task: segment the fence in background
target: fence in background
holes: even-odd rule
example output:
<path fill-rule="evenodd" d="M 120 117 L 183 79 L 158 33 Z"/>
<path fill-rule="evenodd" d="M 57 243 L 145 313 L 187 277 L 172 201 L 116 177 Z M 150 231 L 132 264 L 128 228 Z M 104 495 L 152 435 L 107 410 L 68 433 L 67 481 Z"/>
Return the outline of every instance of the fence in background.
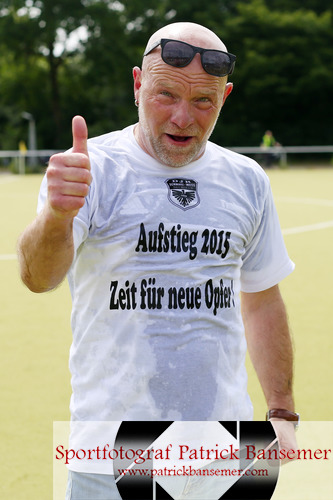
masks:
<path fill-rule="evenodd" d="M 267 155 L 271 155 L 277 158 L 282 166 L 287 165 L 287 155 L 296 153 L 301 154 L 313 154 L 322 153 L 333 154 L 333 145 L 326 146 L 283 146 L 267 148 L 259 147 L 240 147 L 228 148 L 236 152 L 247 155 L 259 155 L 263 158 Z M 37 161 L 46 164 L 50 157 L 51 156 L 60 151 L 52 150 L 28 150 L 23 152 L 19 150 L 15 151 L 0 151 L 0 159 L 14 159 L 17 165 L 17 171 L 21 174 L 25 174 L 26 168 L 26 163 L 34 164 Z"/>
<path fill-rule="evenodd" d="M 333 154 L 333 145 L 326 146 L 285 146 L 287 147 L 279 146 L 266 148 L 262 147 L 241 147 L 229 148 L 236 152 L 247 155 L 259 155 L 263 157 L 266 155 L 271 155 L 277 157 L 281 166 L 287 165 L 287 155 L 295 153 L 302 154 L 308 154 L 310 153 L 315 154 L 322 153 Z"/>
<path fill-rule="evenodd" d="M 27 161 L 32 165 L 42 163 L 46 164 L 51 156 L 60 151 L 52 150 L 13 150 L 11 151 L 0 151 L 0 159 L 2 158 L 6 160 L 14 160 L 16 164 L 16 169 L 19 174 L 25 174 Z"/>

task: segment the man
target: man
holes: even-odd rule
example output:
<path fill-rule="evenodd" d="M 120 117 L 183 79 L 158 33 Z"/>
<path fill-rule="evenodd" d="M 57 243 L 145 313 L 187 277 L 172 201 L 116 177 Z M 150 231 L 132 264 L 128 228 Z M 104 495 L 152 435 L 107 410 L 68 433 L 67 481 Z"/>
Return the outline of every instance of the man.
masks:
<path fill-rule="evenodd" d="M 156 32 L 148 42 L 141 68 L 133 68 L 135 101 L 139 111 L 139 122 L 131 127 L 87 141 L 87 127 L 82 116 L 73 119 L 73 149 L 51 158 L 40 196 L 38 217 L 19 239 L 19 252 L 22 279 L 31 290 L 40 293 L 54 288 L 68 275 L 73 301 L 73 342 L 70 358 L 73 391 L 71 409 L 73 421 L 169 420 L 251 420 L 252 408 L 246 389 L 244 320 L 248 347 L 270 410 L 278 409 L 274 416 L 287 420 L 296 418 L 292 392 L 292 349 L 284 305 L 277 284 L 294 269 L 283 242 L 267 176 L 255 162 L 208 142 L 223 105 L 234 85 L 226 80 L 232 72 L 235 60 L 218 37 L 206 28 L 188 23 L 174 23 Z M 69 477 L 73 484 L 73 500 L 99 482 L 103 476 L 74 473 Z M 109 498 L 118 498 L 114 492 Z"/>
<path fill-rule="evenodd" d="M 271 130 L 267 130 L 264 135 L 262 139 L 261 146 L 263 150 L 268 150 L 266 149 L 282 146 L 275 139 Z M 272 153 L 271 151 L 266 151 L 263 156 L 263 161 L 265 166 L 270 168 L 274 160 L 278 158 L 279 156 L 276 152 Z"/>

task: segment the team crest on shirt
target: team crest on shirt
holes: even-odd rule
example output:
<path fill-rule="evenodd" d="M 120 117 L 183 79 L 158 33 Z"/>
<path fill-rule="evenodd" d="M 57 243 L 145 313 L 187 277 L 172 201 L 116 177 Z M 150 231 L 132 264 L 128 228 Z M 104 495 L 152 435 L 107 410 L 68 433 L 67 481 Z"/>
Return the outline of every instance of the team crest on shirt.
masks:
<path fill-rule="evenodd" d="M 172 178 L 165 181 L 168 188 L 168 198 L 171 203 L 181 209 L 185 211 L 195 207 L 199 205 L 200 201 L 198 191 L 197 182 L 191 179 L 183 178 Z"/>

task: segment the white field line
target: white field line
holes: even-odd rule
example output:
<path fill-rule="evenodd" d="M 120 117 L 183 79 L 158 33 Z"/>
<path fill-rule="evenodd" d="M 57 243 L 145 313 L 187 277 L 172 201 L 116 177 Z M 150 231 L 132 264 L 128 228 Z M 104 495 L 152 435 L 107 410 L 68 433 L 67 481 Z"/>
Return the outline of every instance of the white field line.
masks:
<path fill-rule="evenodd" d="M 313 205 L 320 206 L 333 207 L 333 200 L 329 199 L 322 199 L 303 197 L 305 198 L 297 197 L 284 197 L 280 196 L 276 197 L 276 201 L 280 202 L 298 204 Z M 284 235 L 299 234 L 307 232 L 325 229 L 333 227 L 333 220 L 326 221 L 307 225 L 298 226 L 290 228 L 282 229 L 283 236 Z"/>
<path fill-rule="evenodd" d="M 287 197 L 277 196 L 279 197 L 275 197 L 276 201 L 281 202 L 291 203 L 298 204 L 317 205 L 318 206 L 329 206 L 333 207 L 333 200 L 329 199 L 304 198 L 291 197 Z"/>
<path fill-rule="evenodd" d="M 19 176 L 14 175 L 10 175 L 4 174 L 0 176 L 0 186 L 5 184 L 19 180 Z"/>
<path fill-rule="evenodd" d="M 315 224 L 300 226 L 295 227 L 291 228 L 282 229 L 282 234 L 285 235 L 298 234 L 313 231 L 325 229 L 333 227 L 333 220 L 329 221 L 321 222 Z"/>
<path fill-rule="evenodd" d="M 17 260 L 17 258 L 16 254 L 0 254 L 0 261 Z"/>

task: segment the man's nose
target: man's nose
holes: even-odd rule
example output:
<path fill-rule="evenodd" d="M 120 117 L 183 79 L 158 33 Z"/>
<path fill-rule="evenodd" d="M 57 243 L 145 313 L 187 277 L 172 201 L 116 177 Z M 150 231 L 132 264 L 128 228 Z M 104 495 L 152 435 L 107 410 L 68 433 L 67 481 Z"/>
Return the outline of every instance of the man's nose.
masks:
<path fill-rule="evenodd" d="M 173 108 L 173 114 L 172 112 L 171 122 L 176 125 L 181 129 L 185 129 L 194 123 L 193 111 L 191 108 L 191 104 L 185 101 L 186 100 L 182 100 L 176 104 Z"/>

